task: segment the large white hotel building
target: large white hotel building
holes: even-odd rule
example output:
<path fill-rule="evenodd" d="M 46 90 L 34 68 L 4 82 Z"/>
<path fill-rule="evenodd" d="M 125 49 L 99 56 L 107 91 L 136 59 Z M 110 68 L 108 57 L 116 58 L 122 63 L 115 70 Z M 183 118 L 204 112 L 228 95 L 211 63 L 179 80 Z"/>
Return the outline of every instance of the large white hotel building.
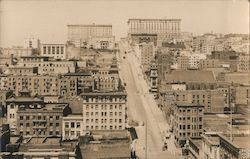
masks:
<path fill-rule="evenodd" d="M 180 35 L 180 27 L 181 19 L 129 19 L 128 22 L 128 27 L 129 27 L 128 31 L 128 35 L 131 39 L 137 43 L 145 42 L 150 41 L 152 42 L 153 41 L 156 43 L 157 40 L 162 39 L 167 39 L 178 38 Z"/>
<path fill-rule="evenodd" d="M 92 47 L 98 49 L 112 49 L 114 46 L 114 37 L 112 34 L 112 25 L 101 25 L 91 24 L 89 25 L 69 25 L 67 26 L 68 30 L 68 41 L 74 44 L 78 47 Z"/>

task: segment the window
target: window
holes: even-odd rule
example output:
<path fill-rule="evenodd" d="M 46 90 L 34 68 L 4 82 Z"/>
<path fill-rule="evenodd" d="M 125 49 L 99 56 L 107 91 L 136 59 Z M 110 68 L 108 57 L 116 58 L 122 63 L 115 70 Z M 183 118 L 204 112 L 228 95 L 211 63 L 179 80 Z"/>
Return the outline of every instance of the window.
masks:
<path fill-rule="evenodd" d="M 119 119 L 119 123 L 122 123 L 122 119 Z"/>
<path fill-rule="evenodd" d="M 67 122 L 65 122 L 65 128 L 69 128 L 69 123 Z"/>
<path fill-rule="evenodd" d="M 23 116 L 20 116 L 20 120 L 23 120 Z"/>
<path fill-rule="evenodd" d="M 58 46 L 57 45 L 56 50 L 57 54 L 59 54 L 59 50 L 60 51 Z"/>
<path fill-rule="evenodd" d="M 75 128 L 75 123 L 73 122 L 71 122 L 71 128 Z"/>
<path fill-rule="evenodd" d="M 199 129 L 202 129 L 202 125 L 199 125 Z"/>
<path fill-rule="evenodd" d="M 56 131 L 56 135 L 59 135 L 60 134 L 59 131 Z"/>
<path fill-rule="evenodd" d="M 46 54 L 46 46 L 44 46 L 43 49 L 43 54 Z"/>
<path fill-rule="evenodd" d="M 26 127 L 29 127 L 31 125 L 28 123 L 26 123 Z"/>
<path fill-rule="evenodd" d="M 56 123 L 56 127 L 60 126 L 59 125 L 59 123 Z"/>
<path fill-rule="evenodd" d="M 56 47 L 52 46 L 52 54 L 55 54 L 55 48 Z"/>
<path fill-rule="evenodd" d="M 77 131 L 76 134 L 78 136 L 80 136 L 80 131 Z"/>
<path fill-rule="evenodd" d="M 75 132 L 73 131 L 71 131 L 71 136 L 74 136 L 75 134 Z"/>
<path fill-rule="evenodd" d="M 77 122 L 77 126 L 75 127 L 80 128 L 81 125 L 80 122 Z"/>
<path fill-rule="evenodd" d="M 64 47 L 61 47 L 61 54 L 65 53 L 64 52 Z"/>
<path fill-rule="evenodd" d="M 69 136 L 69 131 L 65 131 L 65 136 Z"/>
<path fill-rule="evenodd" d="M 26 116 L 26 120 L 30 120 L 30 117 L 28 116 Z"/>
<path fill-rule="evenodd" d="M 58 116 L 56 116 L 56 120 L 59 120 L 60 117 Z"/>

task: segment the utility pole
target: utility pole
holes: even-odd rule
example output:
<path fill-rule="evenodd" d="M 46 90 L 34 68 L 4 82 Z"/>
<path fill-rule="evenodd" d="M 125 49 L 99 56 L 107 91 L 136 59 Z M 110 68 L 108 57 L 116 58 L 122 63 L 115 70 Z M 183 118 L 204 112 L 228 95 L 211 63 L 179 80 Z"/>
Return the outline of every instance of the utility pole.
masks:
<path fill-rule="evenodd" d="M 147 159 L 147 120 L 146 118 L 145 127 L 145 159 Z"/>
<path fill-rule="evenodd" d="M 233 131 L 232 133 L 233 129 L 233 120 L 232 111 L 232 107 L 231 105 L 230 112 L 231 113 L 230 116 L 231 120 L 230 125 L 231 123 L 230 128 L 231 128 L 230 133 L 230 140 L 233 141 Z"/>

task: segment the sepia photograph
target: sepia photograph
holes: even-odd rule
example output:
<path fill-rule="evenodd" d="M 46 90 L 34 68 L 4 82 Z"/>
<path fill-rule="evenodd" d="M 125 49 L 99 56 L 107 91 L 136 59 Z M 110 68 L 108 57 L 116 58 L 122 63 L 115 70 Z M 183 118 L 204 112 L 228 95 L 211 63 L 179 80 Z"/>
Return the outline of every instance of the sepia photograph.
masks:
<path fill-rule="evenodd" d="M 0 0 L 0 159 L 250 159 L 250 0 L 245 0 Z"/>

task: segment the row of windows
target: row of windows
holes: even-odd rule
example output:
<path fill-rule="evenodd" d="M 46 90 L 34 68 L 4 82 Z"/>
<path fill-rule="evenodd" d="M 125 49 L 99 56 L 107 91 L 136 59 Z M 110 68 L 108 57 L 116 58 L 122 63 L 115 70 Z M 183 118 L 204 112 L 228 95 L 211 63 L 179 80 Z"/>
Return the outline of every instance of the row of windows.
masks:
<path fill-rule="evenodd" d="M 191 109 L 183 109 L 179 109 L 180 114 L 182 111 L 183 113 L 188 112 L 188 113 L 191 112 L 197 112 L 197 111 L 202 112 L 203 109 L 197 109 L 199 110 L 195 109 L 192 109 L 193 110 L 191 111 Z"/>
<path fill-rule="evenodd" d="M 41 120 L 44 119 L 42 120 L 50 119 L 54 119 L 59 120 L 60 118 L 60 116 L 21 116 L 20 115 L 19 120 L 25 120 L 36 119 Z"/>
<path fill-rule="evenodd" d="M 89 117 L 89 115 L 94 116 L 94 115 L 97 116 L 99 115 L 99 112 L 86 112 L 86 117 Z M 119 114 L 119 116 L 122 116 L 122 112 L 109 112 L 109 116 L 112 117 L 113 115 L 116 116 Z M 107 112 L 100 112 L 101 116 L 107 116 Z"/>
<path fill-rule="evenodd" d="M 52 127 L 54 126 L 59 127 L 60 124 L 58 123 L 54 123 L 56 124 L 52 123 L 47 124 L 45 123 L 32 123 L 33 128 L 34 127 L 36 126 L 40 127 L 38 126 L 42 127 L 46 127 L 44 126 L 48 125 Z M 24 123 L 20 122 L 19 125 L 21 127 L 23 127 L 25 124 L 26 127 L 30 127 L 32 125 L 29 123 Z"/>
<path fill-rule="evenodd" d="M 65 122 L 65 128 L 80 128 L 81 127 L 81 123 L 79 122 Z"/>
<path fill-rule="evenodd" d="M 108 120 L 106 119 L 100 119 L 102 120 L 97 119 L 93 120 L 95 119 L 86 119 L 86 123 L 89 124 L 90 123 L 94 123 L 94 120 L 96 124 L 98 124 L 100 120 L 101 123 L 107 123 Z M 109 123 L 113 123 L 114 120 L 114 123 L 118 123 L 116 122 L 122 123 L 122 119 L 119 119 L 119 121 L 116 119 L 109 119 Z"/>
<path fill-rule="evenodd" d="M 87 98 L 86 101 L 89 102 L 104 102 L 108 101 L 112 102 L 116 101 L 114 102 L 120 101 L 120 102 L 126 97 L 120 98 L 110 98 L 109 96 L 105 98 Z"/>
<path fill-rule="evenodd" d="M 182 130 L 186 130 L 186 129 L 190 130 L 191 129 L 191 125 L 186 125 L 188 126 L 184 125 L 179 125 L 179 129 Z M 192 130 L 196 130 L 196 125 L 192 125 Z M 199 129 L 202 129 L 202 125 L 199 125 Z M 198 127 L 197 126 L 197 128 L 198 128 Z"/>
<path fill-rule="evenodd" d="M 197 133 L 193 133 L 187 132 L 188 133 L 185 132 L 181 133 L 180 131 L 179 136 L 182 137 L 186 137 L 186 135 L 189 136 L 191 136 L 192 133 L 192 136 L 198 136 L 199 134 L 199 137 L 202 133 L 201 132 Z"/>
<path fill-rule="evenodd" d="M 86 105 L 86 110 L 89 110 L 90 108 L 93 109 L 98 110 L 98 109 L 100 106 L 100 105 L 94 105 L 96 106 L 92 105 Z M 111 111 L 113 108 L 116 109 L 118 108 L 118 105 L 109 105 L 109 108 Z M 102 110 L 107 110 L 108 106 L 108 105 L 101 105 L 101 109 Z M 119 109 L 121 110 L 122 109 L 122 105 L 119 105 Z"/>
<path fill-rule="evenodd" d="M 73 64 L 57 64 L 53 63 L 47 64 L 42 64 L 33 63 L 29 64 L 25 65 L 27 64 L 22 64 L 25 66 L 32 66 L 36 67 L 36 66 L 40 67 L 44 66 L 42 67 L 73 67 Z"/>
<path fill-rule="evenodd" d="M 22 135 L 45 135 L 46 133 L 46 131 L 32 131 L 34 132 L 26 131 L 20 131 L 19 134 Z M 54 131 L 49 131 L 49 133 L 48 131 L 49 135 L 60 135 L 60 132 L 58 131 L 52 132 Z"/>
<path fill-rule="evenodd" d="M 65 137 L 71 136 L 75 136 L 76 134 L 77 137 L 80 136 L 81 132 L 80 134 L 80 131 L 65 131 Z"/>
<path fill-rule="evenodd" d="M 179 121 L 188 121 L 192 119 L 192 122 L 196 122 L 197 117 L 196 119 L 196 117 L 190 118 L 192 117 L 179 117 Z M 200 117 L 198 118 L 200 122 L 202 121 L 202 117 Z"/>
<path fill-rule="evenodd" d="M 106 125 L 99 126 L 95 126 L 91 125 L 92 126 L 86 126 L 86 130 L 93 130 L 95 127 L 95 130 L 108 130 L 108 126 Z M 117 129 L 122 130 L 122 126 L 121 125 L 117 126 L 116 125 L 114 126 L 110 125 L 112 126 L 109 126 L 109 130 L 119 130 Z"/>
<path fill-rule="evenodd" d="M 43 54 L 56 54 L 54 53 L 59 54 L 61 54 L 59 53 L 64 54 L 64 47 L 62 47 L 56 46 L 58 47 L 52 46 L 53 47 L 50 46 L 46 47 L 45 45 L 43 48 Z"/>

